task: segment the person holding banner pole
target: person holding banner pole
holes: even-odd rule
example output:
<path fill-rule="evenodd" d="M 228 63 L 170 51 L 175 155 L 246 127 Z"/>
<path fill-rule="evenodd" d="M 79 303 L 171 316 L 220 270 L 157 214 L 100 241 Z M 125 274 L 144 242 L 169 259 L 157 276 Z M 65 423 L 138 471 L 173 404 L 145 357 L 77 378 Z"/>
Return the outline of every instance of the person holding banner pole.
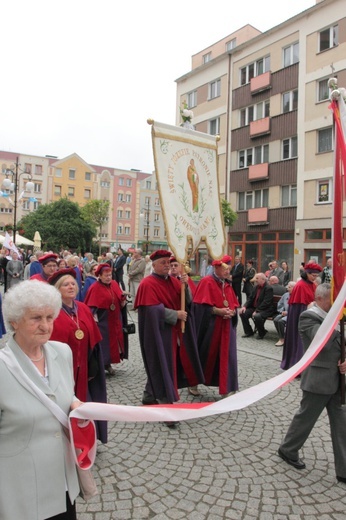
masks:
<path fill-rule="evenodd" d="M 199 282 L 193 300 L 192 309 L 196 324 L 196 329 L 199 352 L 205 378 L 206 385 L 219 387 L 219 393 L 223 398 L 238 390 L 237 348 L 236 337 L 237 315 L 238 300 L 229 279 L 229 274 L 231 258 L 226 254 L 221 260 L 215 260 L 211 263 L 214 267 L 214 274 L 205 277 Z"/>
<path fill-rule="evenodd" d="M 142 401 L 143 405 L 172 403 L 179 400 L 178 389 L 196 385 L 204 382 L 203 372 L 200 364 L 194 327 L 188 326 L 184 335 L 181 330 L 181 322 L 190 321 L 190 316 L 186 310 L 181 309 L 181 284 L 187 284 L 187 273 L 181 274 L 181 281 L 169 275 L 171 251 L 159 250 L 150 255 L 154 272 L 140 282 L 133 308 L 138 309 L 139 338 L 143 360 L 147 375 L 147 381 L 144 391 Z M 186 303 L 191 302 L 191 293 L 186 287 Z M 173 427 L 175 423 L 171 423 L 167 426 Z"/>
<path fill-rule="evenodd" d="M 323 410 L 326 409 L 329 419 L 333 448 L 336 477 L 339 482 L 346 483 L 346 445 L 345 441 L 346 423 L 346 408 L 340 404 L 340 379 L 346 374 L 346 361 L 341 362 L 340 331 L 335 330 L 327 342 L 316 357 L 301 374 L 301 387 L 303 394 L 299 410 L 295 415 L 284 439 L 278 450 L 279 456 L 288 464 L 299 470 L 305 469 L 306 465 L 299 457 L 299 451 L 304 444 Z M 318 285 L 315 292 L 315 304 L 300 315 L 298 327 L 305 351 L 307 350 L 324 320 L 328 319 L 327 314 L 331 307 L 331 284 L 326 283 Z"/>

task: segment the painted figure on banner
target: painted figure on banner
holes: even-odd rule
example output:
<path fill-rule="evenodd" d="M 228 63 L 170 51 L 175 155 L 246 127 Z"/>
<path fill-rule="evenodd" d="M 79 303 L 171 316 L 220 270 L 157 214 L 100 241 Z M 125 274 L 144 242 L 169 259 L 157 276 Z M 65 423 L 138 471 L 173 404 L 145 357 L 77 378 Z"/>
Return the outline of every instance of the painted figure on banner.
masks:
<path fill-rule="evenodd" d="M 194 159 L 191 159 L 187 170 L 187 176 L 189 184 L 191 189 L 192 197 L 192 211 L 194 212 L 198 212 L 198 201 L 199 197 L 198 193 L 199 183 L 199 177 L 195 166 Z"/>

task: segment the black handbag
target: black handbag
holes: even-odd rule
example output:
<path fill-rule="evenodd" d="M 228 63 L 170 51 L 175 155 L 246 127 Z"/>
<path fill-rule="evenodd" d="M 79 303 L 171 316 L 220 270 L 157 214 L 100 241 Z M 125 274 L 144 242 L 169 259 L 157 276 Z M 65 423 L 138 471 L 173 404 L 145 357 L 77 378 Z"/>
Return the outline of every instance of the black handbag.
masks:
<path fill-rule="evenodd" d="M 127 316 L 130 318 L 131 322 L 124 326 L 123 329 L 124 334 L 128 334 L 128 335 L 137 333 L 136 332 L 136 327 L 135 323 L 132 318 L 128 310 L 127 311 Z"/>

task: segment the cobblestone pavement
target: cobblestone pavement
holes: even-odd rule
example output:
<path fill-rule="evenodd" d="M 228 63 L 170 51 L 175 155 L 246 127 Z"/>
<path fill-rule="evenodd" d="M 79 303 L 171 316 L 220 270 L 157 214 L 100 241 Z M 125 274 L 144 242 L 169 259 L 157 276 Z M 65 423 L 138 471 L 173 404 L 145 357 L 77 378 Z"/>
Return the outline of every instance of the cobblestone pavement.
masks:
<path fill-rule="evenodd" d="M 336 482 L 328 421 L 325 414 L 321 417 L 301 453 L 308 468 L 298 471 L 284 463 L 277 455 L 277 449 L 293 415 L 299 405 L 300 393 L 298 380 L 290 384 L 243 410 L 202 419 L 183 422 L 173 430 L 160 423 L 109 423 L 109 441 L 107 445 L 99 445 L 94 472 L 101 494 L 86 503 L 78 499 L 78 520 L 123 520 L 128 519 L 153 520 L 219 520 L 223 519 L 246 520 L 346 520 L 346 485 Z M 273 323 L 267 323 L 268 333 L 264 340 L 258 342 L 255 337 L 242 339 L 242 325 L 238 324 L 239 381 L 241 390 L 257 384 L 279 373 L 281 348 L 273 346 L 277 339 Z M 137 334 L 130 336 L 130 358 L 117 366 L 115 377 L 107 376 L 109 403 L 139 405 L 146 377 L 141 359 Z M 185 389 L 181 391 L 181 401 L 190 403 L 194 400 L 213 401 L 219 399 L 216 389 L 202 386 L 203 397 L 199 398 L 190 397 Z M 138 315 L 132 312 L 135 322 Z"/>

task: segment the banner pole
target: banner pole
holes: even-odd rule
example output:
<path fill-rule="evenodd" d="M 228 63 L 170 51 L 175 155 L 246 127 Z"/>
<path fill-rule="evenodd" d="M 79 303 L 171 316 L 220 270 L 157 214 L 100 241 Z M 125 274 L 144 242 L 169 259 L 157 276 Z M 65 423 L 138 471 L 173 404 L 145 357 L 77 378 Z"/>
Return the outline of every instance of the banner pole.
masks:
<path fill-rule="evenodd" d="M 341 362 L 342 364 L 345 360 L 345 324 L 344 319 L 345 321 L 344 315 L 340 321 L 340 332 L 341 338 L 340 336 L 341 352 Z M 340 385 L 341 401 L 341 405 L 345 405 L 345 376 L 344 374 L 340 374 Z"/>
<path fill-rule="evenodd" d="M 180 306 L 181 310 L 185 311 L 186 309 L 186 302 L 185 293 L 186 285 L 187 284 L 183 283 L 181 285 L 181 304 Z M 183 334 L 185 331 L 185 321 L 181 320 L 181 330 Z M 181 270 L 182 274 L 184 272 L 185 274 L 185 267 L 182 263 L 181 266 Z"/>

